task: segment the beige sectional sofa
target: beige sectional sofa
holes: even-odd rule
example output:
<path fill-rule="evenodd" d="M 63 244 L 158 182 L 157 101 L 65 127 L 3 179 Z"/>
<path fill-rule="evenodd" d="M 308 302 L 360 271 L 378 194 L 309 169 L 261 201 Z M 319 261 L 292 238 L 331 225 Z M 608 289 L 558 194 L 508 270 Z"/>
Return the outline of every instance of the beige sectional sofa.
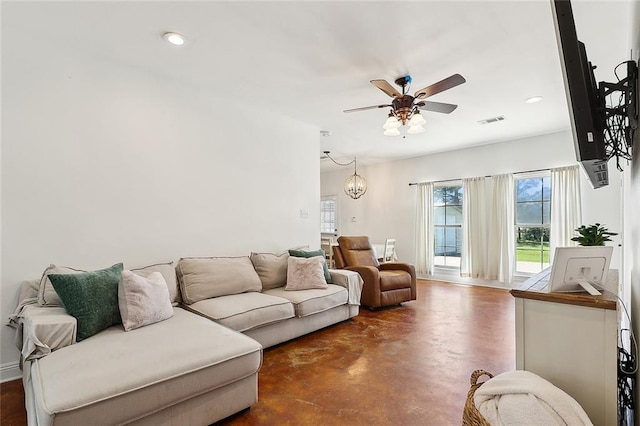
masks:
<path fill-rule="evenodd" d="M 362 280 L 358 274 L 350 271 L 331 270 L 326 288 L 292 290 L 286 280 L 289 255 L 255 254 L 250 257 L 181 259 L 175 269 L 173 264 L 159 264 L 131 271 L 145 278 L 158 271 L 166 283 L 173 311 L 169 318 L 125 332 L 122 324 L 114 325 L 76 343 L 77 321 L 60 306 L 49 302 L 53 297 L 46 270 L 41 280 L 23 283 L 17 310 L 9 321 L 16 329 L 16 343 L 21 351 L 27 413 L 29 425 L 128 424 L 170 425 L 207 425 L 251 406 L 258 398 L 257 376 L 261 366 L 263 349 L 350 318 L 358 314 Z M 48 271 L 68 273 L 63 268 L 51 267 Z"/>

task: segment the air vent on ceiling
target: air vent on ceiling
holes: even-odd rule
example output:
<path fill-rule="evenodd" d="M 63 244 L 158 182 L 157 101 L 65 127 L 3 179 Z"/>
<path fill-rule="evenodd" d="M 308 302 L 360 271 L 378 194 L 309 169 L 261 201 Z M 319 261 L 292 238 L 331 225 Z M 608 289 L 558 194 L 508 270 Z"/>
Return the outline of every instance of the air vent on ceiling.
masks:
<path fill-rule="evenodd" d="M 496 116 L 498 117 L 494 117 L 485 119 L 478 121 L 479 124 L 488 124 L 496 122 L 505 120 L 505 117 L 503 116 Z"/>

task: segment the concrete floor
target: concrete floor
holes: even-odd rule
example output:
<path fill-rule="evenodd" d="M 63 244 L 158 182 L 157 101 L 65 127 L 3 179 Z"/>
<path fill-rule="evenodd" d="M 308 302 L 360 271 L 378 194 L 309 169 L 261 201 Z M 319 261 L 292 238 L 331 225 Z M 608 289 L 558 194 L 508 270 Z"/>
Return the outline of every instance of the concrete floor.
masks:
<path fill-rule="evenodd" d="M 515 368 L 514 299 L 506 290 L 483 287 L 471 287 L 432 281 L 418 280 L 418 300 L 373 312 L 363 309 L 358 317 L 267 350 L 264 354 L 264 362 L 259 374 L 259 401 L 251 408 L 218 423 L 222 425 L 372 425 L 460 425 L 471 372 L 478 368 L 498 374 Z M 1 425 L 26 425 L 20 381 L 3 384 L 1 390 Z"/>

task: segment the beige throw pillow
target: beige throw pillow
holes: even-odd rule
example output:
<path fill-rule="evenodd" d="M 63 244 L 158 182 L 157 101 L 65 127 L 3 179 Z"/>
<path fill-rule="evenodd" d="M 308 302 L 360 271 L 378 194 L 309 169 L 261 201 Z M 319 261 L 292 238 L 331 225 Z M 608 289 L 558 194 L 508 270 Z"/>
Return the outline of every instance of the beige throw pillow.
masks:
<path fill-rule="evenodd" d="M 154 272 L 160 272 L 165 280 L 169 291 L 171 301 L 173 306 L 177 306 L 181 301 L 181 299 L 177 281 L 175 268 L 173 262 L 168 262 L 166 263 L 159 263 L 139 268 L 131 269 L 132 272 L 143 277 L 147 277 Z"/>
<path fill-rule="evenodd" d="M 191 304 L 209 298 L 248 292 L 260 292 L 262 288 L 261 282 L 248 256 L 242 257 L 182 258 L 176 268 L 184 303 Z"/>
<path fill-rule="evenodd" d="M 170 294 L 165 280 L 163 276 L 160 272 L 151 272 L 146 278 L 127 270 L 121 272 L 121 277 L 118 288 L 118 302 L 122 321 L 125 331 L 129 331 L 140 327 L 162 321 L 169 318 L 174 314 L 170 299 Z"/>
<path fill-rule="evenodd" d="M 279 254 L 267 253 L 251 253 L 250 258 L 257 273 L 260 278 L 262 285 L 262 290 L 266 290 L 281 287 L 285 285 L 287 277 L 287 261 L 289 257 L 288 251 Z"/>
<path fill-rule="evenodd" d="M 317 257 L 304 258 L 291 256 L 288 258 L 287 279 L 285 290 L 327 289 L 328 285 L 325 278 L 323 265 L 325 261 L 324 257 L 315 256 Z"/>
<path fill-rule="evenodd" d="M 71 267 L 58 266 L 51 264 L 43 273 L 40 281 L 38 293 L 38 304 L 41 306 L 62 306 L 60 299 L 48 277 L 49 274 L 76 274 L 86 272 L 85 270 L 70 268 Z"/>

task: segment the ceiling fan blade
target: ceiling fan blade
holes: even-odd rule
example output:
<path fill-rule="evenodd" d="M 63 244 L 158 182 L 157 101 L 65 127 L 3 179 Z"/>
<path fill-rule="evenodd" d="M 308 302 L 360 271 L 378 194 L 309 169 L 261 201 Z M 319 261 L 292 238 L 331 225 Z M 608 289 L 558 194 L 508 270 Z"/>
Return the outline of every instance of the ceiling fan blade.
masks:
<path fill-rule="evenodd" d="M 453 104 L 444 103 L 428 101 L 422 101 L 416 104 L 420 108 L 418 109 L 429 111 L 443 113 L 448 114 L 454 111 L 458 106 Z"/>
<path fill-rule="evenodd" d="M 379 79 L 377 80 L 373 80 L 369 81 L 375 86 L 391 97 L 400 97 L 403 95 L 389 83 L 385 80 Z"/>
<path fill-rule="evenodd" d="M 420 90 L 416 91 L 415 96 L 416 99 L 420 99 L 432 96 L 443 91 L 450 89 L 461 84 L 465 83 L 467 81 L 459 74 L 455 74 Z"/>
<path fill-rule="evenodd" d="M 391 105 L 385 104 L 384 105 L 380 105 L 364 107 L 352 109 L 344 110 L 343 112 L 347 113 L 361 111 L 373 109 L 378 109 L 387 107 L 391 107 Z"/>

